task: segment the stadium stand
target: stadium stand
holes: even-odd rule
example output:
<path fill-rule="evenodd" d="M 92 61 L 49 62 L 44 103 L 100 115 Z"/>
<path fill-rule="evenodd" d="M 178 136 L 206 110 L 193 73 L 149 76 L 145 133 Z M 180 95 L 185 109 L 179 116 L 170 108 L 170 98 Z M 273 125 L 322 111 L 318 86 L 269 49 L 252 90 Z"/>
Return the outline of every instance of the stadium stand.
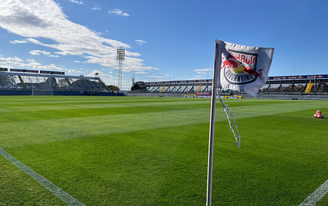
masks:
<path fill-rule="evenodd" d="M 266 94 L 277 94 L 281 95 L 286 94 L 319 94 L 328 95 L 328 74 L 324 75 L 311 75 L 289 76 L 282 76 L 268 77 L 266 84 L 260 89 L 259 93 Z M 184 93 L 194 94 L 197 92 L 211 92 L 212 88 L 212 82 L 211 78 L 206 80 L 191 80 L 175 81 L 153 82 L 136 82 L 131 89 L 131 93 L 177 93 L 186 94 Z M 240 94 L 240 92 L 229 90 L 223 91 L 232 94 Z"/>
<path fill-rule="evenodd" d="M 67 76 L 64 72 L 52 71 L 33 70 L 0 68 L 0 95 L 74 95 L 111 96 L 122 96 L 124 93 L 115 93 L 107 86 L 104 83 L 98 76 L 91 77 L 77 76 Z"/>

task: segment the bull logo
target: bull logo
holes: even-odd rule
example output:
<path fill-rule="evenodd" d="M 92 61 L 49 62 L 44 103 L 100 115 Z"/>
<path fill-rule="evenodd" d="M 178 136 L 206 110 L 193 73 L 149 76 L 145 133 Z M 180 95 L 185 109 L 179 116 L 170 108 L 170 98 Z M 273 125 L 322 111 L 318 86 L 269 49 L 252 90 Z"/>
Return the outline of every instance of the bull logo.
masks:
<path fill-rule="evenodd" d="M 252 82 L 259 78 L 263 81 L 262 74 L 262 69 L 257 70 L 256 64 L 257 60 L 257 54 L 253 54 L 234 51 L 229 51 L 229 55 L 226 59 L 223 54 L 222 57 L 222 62 L 221 69 L 223 72 L 224 76 L 228 82 L 235 84 L 243 84 Z"/>

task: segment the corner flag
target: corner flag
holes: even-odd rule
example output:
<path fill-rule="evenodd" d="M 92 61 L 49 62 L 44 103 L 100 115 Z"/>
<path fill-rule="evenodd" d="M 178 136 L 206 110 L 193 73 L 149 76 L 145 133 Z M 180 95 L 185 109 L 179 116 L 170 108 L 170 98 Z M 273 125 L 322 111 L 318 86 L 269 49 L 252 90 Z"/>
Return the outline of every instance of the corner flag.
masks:
<path fill-rule="evenodd" d="M 213 161 L 214 139 L 215 118 L 216 100 L 216 96 L 217 88 L 221 88 L 242 91 L 256 97 L 258 91 L 266 82 L 270 66 L 272 61 L 274 50 L 273 48 L 254 47 L 235 44 L 222 41 L 216 40 L 215 56 L 213 77 L 212 86 L 211 107 L 209 140 L 208 163 L 207 186 L 206 206 L 211 206 L 212 188 Z M 237 141 L 236 136 L 230 124 L 230 120 L 227 111 L 229 112 L 228 108 L 223 103 L 220 98 L 220 100 L 223 105 L 228 118 L 230 127 Z M 237 130 L 239 137 L 238 147 L 240 147 L 240 136 L 238 130 Z M 231 113 L 229 114 L 233 117 Z"/>
<path fill-rule="evenodd" d="M 214 75 L 218 77 L 215 82 L 215 87 L 221 87 L 225 89 L 229 89 L 233 90 L 242 91 L 256 97 L 257 93 L 261 87 L 265 84 L 267 79 L 270 66 L 272 61 L 274 50 L 273 48 L 254 47 L 235 44 L 222 41 L 216 39 L 216 47 L 214 67 Z"/>

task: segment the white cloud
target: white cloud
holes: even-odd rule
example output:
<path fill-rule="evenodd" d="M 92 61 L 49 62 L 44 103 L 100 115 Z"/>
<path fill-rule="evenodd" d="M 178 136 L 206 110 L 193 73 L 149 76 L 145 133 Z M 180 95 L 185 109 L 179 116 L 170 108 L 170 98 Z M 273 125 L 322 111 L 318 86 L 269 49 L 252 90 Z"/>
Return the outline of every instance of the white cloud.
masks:
<path fill-rule="evenodd" d="M 76 0 L 70 0 L 70 2 L 78 4 L 81 4 L 79 5 L 83 4 L 83 1 L 80 1 L 80 2 Z"/>
<path fill-rule="evenodd" d="M 204 69 L 196 69 L 193 71 L 198 72 L 206 72 L 213 71 L 213 69 L 211 68 L 208 68 Z"/>
<path fill-rule="evenodd" d="M 137 41 L 137 45 L 141 45 L 140 46 L 144 44 L 145 43 L 147 43 L 143 40 L 135 40 L 136 43 Z"/>
<path fill-rule="evenodd" d="M 39 50 L 31 50 L 29 53 L 33 55 L 40 55 L 40 53 L 41 53 L 48 56 L 50 55 L 50 52 L 43 51 Z"/>
<path fill-rule="evenodd" d="M 76 60 L 73 62 L 79 63 L 81 62 Z"/>
<path fill-rule="evenodd" d="M 142 62 L 143 62 L 143 60 L 138 58 L 125 57 L 125 61 L 124 59 L 123 62 L 124 65 L 122 69 L 123 72 L 129 72 L 133 71 L 138 72 L 142 72 L 148 70 L 158 70 L 158 68 L 156 68 L 148 66 L 144 66 Z M 105 55 L 100 57 L 92 56 L 86 56 L 85 58 L 89 59 L 84 63 L 90 63 L 99 64 L 105 67 L 113 67 L 114 64 L 114 68 L 118 69 L 118 66 L 116 58 L 116 53 L 114 53 L 112 54 L 107 56 Z"/>
<path fill-rule="evenodd" d="M 55 54 L 60 55 L 76 55 L 87 59 L 85 63 L 101 64 L 101 66 L 110 67 L 117 69 L 118 63 L 116 59 L 116 50 L 119 46 L 129 50 L 129 45 L 116 40 L 105 38 L 98 33 L 93 31 L 82 25 L 71 22 L 54 0 L 2 0 L 0 6 L 0 27 L 11 33 L 27 38 L 25 41 L 58 50 Z M 123 72 L 134 71 L 138 71 L 159 70 L 150 66 L 144 66 L 143 59 L 137 58 L 141 54 L 126 50 L 126 58 L 123 62 L 124 65 Z M 126 13 L 123 13 L 121 10 L 115 9 L 110 12 L 117 15 L 130 16 Z M 47 39 L 54 43 L 42 43 L 43 39 Z M 19 43 L 17 40 L 12 43 Z"/>
<path fill-rule="evenodd" d="M 118 9 L 113 9 L 107 12 L 110 14 L 112 14 L 122 16 L 128 17 L 129 15 L 129 14 L 125 12 L 125 14 L 122 10 Z"/>
<path fill-rule="evenodd" d="M 29 41 L 25 40 L 13 40 L 15 41 L 10 41 L 10 43 L 15 44 L 27 43 Z"/>
<path fill-rule="evenodd" d="M 194 77 L 190 78 L 190 80 L 194 80 L 203 79 L 204 78 L 203 75 L 197 75 Z"/>
<path fill-rule="evenodd" d="M 68 70 L 68 73 L 80 73 L 82 71 L 74 70 Z"/>
<path fill-rule="evenodd" d="M 152 75 L 154 76 L 144 76 L 146 77 L 160 79 L 164 77 L 162 76 L 158 76 Z"/>
<path fill-rule="evenodd" d="M 149 74 L 146 72 L 142 71 L 138 72 L 138 71 L 134 73 L 139 74 Z"/>
<path fill-rule="evenodd" d="M 97 5 L 96 5 L 90 9 L 94 10 L 100 10 L 101 8 Z"/>
<path fill-rule="evenodd" d="M 60 57 L 57 55 L 51 55 L 51 52 L 49 52 L 38 50 L 31 50 L 29 53 L 33 55 L 40 55 L 40 53 L 46 55 L 50 57 Z"/>
<path fill-rule="evenodd" d="M 2 56 L 0 56 L 0 65 L 1 67 L 18 68 L 28 68 L 33 69 L 52 70 L 56 70 L 63 71 L 68 70 L 61 67 L 57 66 L 53 64 L 47 65 L 42 65 L 41 63 L 37 62 L 33 59 L 29 59 L 25 61 L 17 57 L 8 57 L 6 58 Z"/>
<path fill-rule="evenodd" d="M 214 70 L 211 68 L 208 68 L 204 69 L 195 69 L 194 72 L 196 72 L 198 74 L 209 74 Z"/>

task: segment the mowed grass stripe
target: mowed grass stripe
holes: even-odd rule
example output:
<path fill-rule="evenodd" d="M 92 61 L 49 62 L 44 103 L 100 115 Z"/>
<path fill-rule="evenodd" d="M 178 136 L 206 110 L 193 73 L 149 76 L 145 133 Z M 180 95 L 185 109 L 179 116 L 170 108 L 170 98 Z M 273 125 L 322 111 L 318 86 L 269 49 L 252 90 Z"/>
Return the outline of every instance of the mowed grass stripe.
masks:
<path fill-rule="evenodd" d="M 11 99 L 2 96 L 0 104 L 1 106 L 20 105 L 41 104 L 64 103 L 62 104 L 68 103 L 68 104 L 72 103 L 76 104 L 83 103 L 117 103 L 150 102 L 154 102 L 181 101 L 185 102 L 192 101 L 204 101 L 208 102 L 211 100 L 208 98 L 184 99 L 179 97 L 171 98 L 158 98 L 154 97 L 146 98 L 148 97 L 143 98 L 137 97 L 126 97 L 122 98 L 116 97 L 104 97 L 100 98 L 94 97 L 89 97 L 86 99 L 82 99 L 78 97 L 75 99 L 67 99 L 52 97 L 45 97 L 45 99 L 34 99 L 35 97 L 26 96 L 26 99 L 20 99 L 20 100 L 9 98 Z M 251 103 L 259 103 L 258 99 L 245 99 L 241 100 L 229 99 L 224 99 L 225 102 L 235 102 L 242 101 L 246 104 Z M 262 98 L 261 103 L 280 104 L 278 103 L 289 101 L 287 100 L 277 100 L 273 102 L 263 99 Z M 46 98 L 49 98 L 49 100 L 45 102 Z"/>
<path fill-rule="evenodd" d="M 83 117 L 100 116 L 107 115 L 130 114 L 142 113 L 157 112 L 164 112 L 180 110 L 190 110 L 202 108 L 208 108 L 208 105 L 184 105 L 182 106 L 159 106 L 137 107 L 129 107 L 107 108 L 80 109 L 46 110 L 36 111 L 14 112 L 7 112 L 1 113 L 0 123 L 11 122 L 29 121 L 36 120 L 56 119 L 63 118 Z"/>
<path fill-rule="evenodd" d="M 44 103 L 38 102 L 32 103 L 28 101 L 16 103 L 15 99 L 11 99 L 0 107 L 0 113 L 7 112 L 22 111 L 20 112 L 27 111 L 56 110 L 59 110 L 64 108 L 68 109 L 99 108 L 127 107 L 151 106 L 164 105 L 170 106 L 173 105 L 201 104 L 210 104 L 210 99 L 196 99 L 170 98 L 148 98 L 148 99 L 125 97 L 125 100 L 115 100 L 112 98 L 108 98 L 106 101 L 94 99 L 92 102 L 90 98 L 87 102 L 72 101 L 68 102 L 57 101 L 53 103 Z M 228 106 L 239 106 L 241 102 L 245 105 L 252 106 L 259 104 L 278 104 L 291 102 L 293 101 L 276 101 L 272 102 L 264 100 L 260 102 L 253 100 L 224 100 L 225 103 L 232 103 Z M 5 100 L 0 97 L 2 103 Z"/>
<path fill-rule="evenodd" d="M 38 102 L 59 101 L 100 101 L 104 100 L 121 101 L 133 101 L 138 100 L 142 101 L 149 100 L 157 100 L 155 99 L 162 100 L 170 100 L 175 99 L 186 100 L 186 99 L 178 97 L 164 97 L 166 98 L 160 97 L 144 97 L 124 96 L 1 96 L 1 98 L 4 102 L 13 101 L 18 102 L 16 101 L 27 102 Z"/>
<path fill-rule="evenodd" d="M 209 104 L 209 101 L 184 101 L 182 102 L 178 101 L 174 101 L 172 102 L 161 102 L 139 103 L 120 103 L 109 104 L 111 103 L 105 104 L 85 104 L 63 105 L 58 105 L 56 104 L 52 106 L 40 106 L 30 106 L 28 105 L 21 107 L 12 106 L 8 107 L 0 107 L 0 113 L 7 112 L 14 112 L 21 111 L 19 112 L 30 111 L 53 110 L 62 110 L 63 108 L 68 109 L 82 109 L 89 108 L 87 109 L 98 108 L 107 108 L 128 107 L 139 107 L 163 105 L 168 105 L 166 106 L 175 105 L 180 105 L 201 104 Z"/>
<path fill-rule="evenodd" d="M 13 98 L 9 96 L 0 96 L 1 102 L 0 100 L 0 105 L 3 106 L 8 106 L 13 105 L 22 106 L 27 105 L 40 104 L 37 106 L 44 104 L 72 104 L 70 103 L 76 104 L 83 103 L 81 104 L 88 103 L 117 103 L 150 102 L 154 102 L 177 101 L 190 101 L 189 99 L 179 98 L 164 98 L 148 97 L 150 98 L 144 97 L 145 98 L 137 97 L 114 97 L 108 96 L 110 97 L 80 97 L 78 96 L 74 98 L 69 98 L 53 96 L 47 96 L 41 99 L 39 99 L 36 97 L 26 96 L 25 99 L 19 99 Z M 193 99 L 193 101 L 209 101 L 209 99 Z"/>
<path fill-rule="evenodd" d="M 175 98 L 177 99 L 163 99 L 155 100 L 157 99 L 145 100 L 131 100 L 133 99 L 127 100 L 110 100 L 112 99 L 104 100 L 97 100 L 81 101 L 50 101 L 44 102 L 40 101 L 26 102 L 19 102 L 13 101 L 15 102 L 10 102 L 0 103 L 0 106 L 5 107 L 25 107 L 28 105 L 29 107 L 42 105 L 44 106 L 73 105 L 78 105 L 76 104 L 82 105 L 87 104 L 85 105 L 96 104 L 112 104 L 131 103 L 129 104 L 138 103 L 146 103 L 167 102 L 177 102 L 186 101 L 188 100 L 179 99 Z M 196 102 L 199 101 L 204 101 L 207 99 L 200 99 L 202 100 L 197 99 Z"/>
<path fill-rule="evenodd" d="M 182 110 L 163 112 L 157 112 L 130 114 L 125 114 L 82 117 L 44 120 L 0 123 L 0 146 L 4 148 L 11 147 L 49 142 L 60 141 L 69 139 L 82 138 L 98 135 L 120 133 L 158 128 L 162 128 L 183 125 L 188 125 L 209 122 L 209 109 L 197 109 L 193 110 Z M 290 103 L 281 105 L 260 105 L 256 107 L 247 106 L 235 107 L 231 109 L 236 119 L 278 114 L 288 112 L 305 110 L 303 109 L 316 106 L 324 104 L 319 102 L 316 104 L 310 104 Z M 216 121 L 227 121 L 224 113 L 222 109 L 217 109 Z"/>
<path fill-rule="evenodd" d="M 194 124 L 208 121 L 209 115 L 208 110 L 197 110 L 195 111 L 180 111 L 160 112 L 146 113 L 130 114 L 110 115 L 89 117 L 71 118 L 49 120 L 31 121 L 7 123 L 0 124 L 0 143 L 3 148 L 48 142 L 58 141 L 76 138 L 80 138 L 104 134 L 110 134 L 127 132 L 157 128 L 169 127 L 179 125 L 183 125 Z"/>
<path fill-rule="evenodd" d="M 29 96 L 25 98 L 27 99 L 21 99 L 3 98 L 2 96 L 2 102 L 1 100 L 0 105 L 4 105 L 10 103 L 14 104 L 37 103 L 41 104 L 46 103 L 44 104 L 59 103 L 87 103 L 96 102 L 94 103 L 103 102 L 111 102 L 115 103 L 120 102 L 141 102 L 162 101 L 189 101 L 183 98 L 160 98 L 152 97 L 148 98 L 132 97 L 92 97 L 82 98 L 78 97 L 69 99 L 63 98 L 48 97 L 41 99 L 36 99 L 36 97 L 29 97 Z M 196 99 L 203 101 L 207 99 Z"/>

